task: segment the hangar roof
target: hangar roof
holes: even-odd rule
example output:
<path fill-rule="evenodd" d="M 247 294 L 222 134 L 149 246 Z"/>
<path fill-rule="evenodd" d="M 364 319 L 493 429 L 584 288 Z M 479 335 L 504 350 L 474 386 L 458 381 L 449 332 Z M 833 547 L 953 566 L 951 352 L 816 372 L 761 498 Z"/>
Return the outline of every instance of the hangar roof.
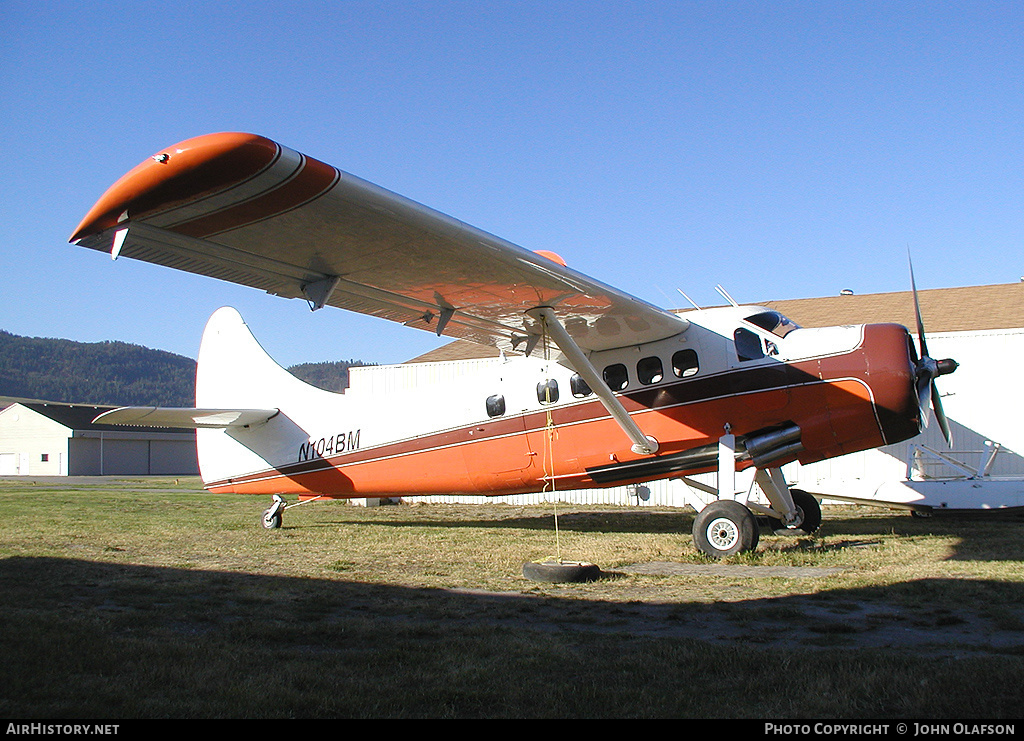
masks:
<path fill-rule="evenodd" d="M 1024 281 L 1019 283 L 923 290 L 918 291 L 922 317 L 928 334 L 951 332 L 1017 328 L 1024 328 Z M 911 291 L 902 292 L 857 295 L 853 294 L 816 298 L 761 302 L 757 304 L 777 310 L 805 328 L 851 324 L 898 322 L 916 332 L 913 298 Z M 495 357 L 499 354 L 495 348 L 459 340 L 412 359 L 408 363 L 433 362 Z"/>
<path fill-rule="evenodd" d="M 119 429 L 111 425 L 96 425 L 92 423 L 93 418 L 115 407 L 38 402 L 19 402 L 21 406 L 36 412 L 73 430 L 81 430 L 114 431 Z"/>
<path fill-rule="evenodd" d="M 937 333 L 1015 328 L 1024 328 L 1024 282 L 1008 284 L 924 290 L 918 290 L 922 316 L 927 333 Z M 843 295 L 819 298 L 772 301 L 763 304 L 784 314 L 801 326 L 812 327 L 853 324 L 896 322 L 914 330 L 916 325 L 912 292 L 907 291 L 894 293 L 855 295 Z"/>

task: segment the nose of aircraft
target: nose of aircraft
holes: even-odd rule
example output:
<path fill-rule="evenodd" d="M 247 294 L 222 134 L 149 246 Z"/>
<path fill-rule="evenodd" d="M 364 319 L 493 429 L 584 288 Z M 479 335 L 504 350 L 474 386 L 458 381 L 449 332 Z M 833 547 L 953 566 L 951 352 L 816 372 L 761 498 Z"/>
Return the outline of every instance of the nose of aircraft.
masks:
<path fill-rule="evenodd" d="M 941 403 L 940 393 L 934 379 L 952 373 L 960 366 L 955 360 L 951 359 L 936 360 L 928 356 L 926 343 L 922 332 L 920 337 L 921 353 L 915 364 L 915 382 L 922 429 L 927 426 L 929 404 L 949 446 L 953 444 L 950 428 Z"/>
<path fill-rule="evenodd" d="M 864 345 L 869 380 L 879 425 L 887 445 L 919 435 L 924 419 L 919 403 L 918 384 L 918 373 L 919 361 L 909 332 L 904 326 L 896 324 L 871 324 L 864 327 Z"/>

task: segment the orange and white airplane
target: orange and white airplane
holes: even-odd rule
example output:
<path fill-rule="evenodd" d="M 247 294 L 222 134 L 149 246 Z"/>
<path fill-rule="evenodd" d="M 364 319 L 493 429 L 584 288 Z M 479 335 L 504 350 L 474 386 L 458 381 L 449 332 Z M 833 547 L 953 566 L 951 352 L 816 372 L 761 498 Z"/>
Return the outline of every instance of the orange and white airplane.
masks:
<path fill-rule="evenodd" d="M 570 269 L 556 254 L 531 252 L 257 135 L 221 132 L 188 140 L 162 150 L 126 174 L 101 197 L 70 238 L 82 246 L 258 288 L 277 295 L 361 312 L 447 336 L 496 346 L 507 360 L 459 384 L 380 395 L 325 392 L 297 380 L 265 354 L 234 309 L 221 308 L 208 321 L 198 359 L 196 409 L 124 408 L 102 415 L 103 422 L 197 428 L 199 465 L 209 491 L 275 495 L 263 521 L 268 528 L 280 526 L 286 500 L 281 496 L 347 498 L 444 493 L 494 495 L 611 486 L 718 471 L 717 497 L 695 518 L 694 539 L 699 550 L 717 557 L 757 547 L 756 513 L 774 518 L 778 529 L 815 530 L 821 521 L 820 507 L 814 497 L 788 487 L 780 469 L 791 460 L 809 463 L 917 436 L 927 419 L 929 401 L 949 437 L 933 381 L 956 368 L 955 361 L 930 359 L 921 329 L 919 354 L 906 327 L 890 324 L 803 329 L 768 308 L 737 306 L 674 312 L 656 307 Z M 770 506 L 759 505 L 734 492 L 734 472 L 750 467 Z"/>

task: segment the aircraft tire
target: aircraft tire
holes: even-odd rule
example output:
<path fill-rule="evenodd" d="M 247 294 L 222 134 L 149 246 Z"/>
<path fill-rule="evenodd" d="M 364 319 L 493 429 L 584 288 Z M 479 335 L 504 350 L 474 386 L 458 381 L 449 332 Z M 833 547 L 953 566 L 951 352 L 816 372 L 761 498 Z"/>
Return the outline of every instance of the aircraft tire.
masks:
<path fill-rule="evenodd" d="M 262 524 L 265 529 L 277 529 L 281 527 L 283 518 L 281 512 L 272 512 L 273 508 L 270 508 L 264 512 L 263 516 L 261 519 Z"/>
<path fill-rule="evenodd" d="M 811 535 L 819 529 L 822 521 L 822 516 L 820 504 L 817 499 L 810 494 L 800 489 L 791 489 L 790 493 L 798 510 L 798 522 L 790 527 L 785 526 L 780 520 L 772 519 L 771 526 L 776 535 Z"/>
<path fill-rule="evenodd" d="M 581 582 L 594 581 L 600 578 L 601 574 L 600 568 L 595 564 L 583 562 L 567 562 L 546 561 L 542 562 L 528 562 L 523 564 L 523 576 L 530 580 L 550 583 Z"/>
<path fill-rule="evenodd" d="M 759 529 L 755 515 L 746 506 L 731 500 L 718 500 L 708 505 L 699 513 L 694 522 L 693 529 L 694 544 L 700 552 L 713 558 L 722 558 L 744 551 L 755 550 L 759 541 Z"/>

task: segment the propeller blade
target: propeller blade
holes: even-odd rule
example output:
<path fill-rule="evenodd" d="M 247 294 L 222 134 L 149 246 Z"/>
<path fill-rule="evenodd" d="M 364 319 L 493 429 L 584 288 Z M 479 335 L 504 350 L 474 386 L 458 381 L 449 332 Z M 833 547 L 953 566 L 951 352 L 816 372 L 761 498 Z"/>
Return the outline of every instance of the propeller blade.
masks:
<path fill-rule="evenodd" d="M 928 356 L 923 323 L 918 296 L 911 258 L 908 249 L 908 262 L 910 273 L 912 293 L 914 304 L 916 321 L 920 350 L 920 355 L 922 359 Z"/>
<path fill-rule="evenodd" d="M 918 402 L 920 412 L 921 428 L 927 428 L 929 423 L 929 416 L 928 412 L 930 403 L 933 398 L 933 394 L 932 390 L 934 385 L 930 376 L 926 373 L 921 373 L 919 369 L 919 374 L 916 383 Z"/>
<path fill-rule="evenodd" d="M 930 404 L 947 444 L 952 448 L 953 440 L 949 425 L 942 406 L 939 392 L 934 380 L 939 376 L 954 372 L 959 365 L 951 359 L 937 361 L 930 357 L 928 352 L 919 300 L 910 252 L 908 248 L 908 261 L 920 352 L 915 362 L 916 368 L 916 387 L 922 428 L 926 428 L 929 420 L 928 408 Z"/>
<path fill-rule="evenodd" d="M 931 387 L 931 405 L 940 428 L 949 447 L 953 448 L 953 439 L 949 425 L 942 406 L 938 389 L 936 385 L 932 382 Z"/>

